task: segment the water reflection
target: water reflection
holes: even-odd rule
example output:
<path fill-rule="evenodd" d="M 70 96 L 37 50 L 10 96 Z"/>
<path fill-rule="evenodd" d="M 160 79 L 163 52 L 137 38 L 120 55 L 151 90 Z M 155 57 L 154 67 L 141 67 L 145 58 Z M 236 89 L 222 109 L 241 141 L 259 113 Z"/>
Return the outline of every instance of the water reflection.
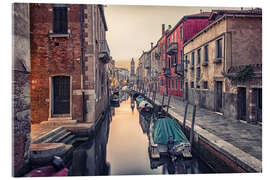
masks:
<path fill-rule="evenodd" d="M 202 173 L 206 173 L 210 172 L 206 166 L 193 155 L 193 159 L 188 161 L 178 161 L 172 162 L 169 157 L 161 156 L 159 160 L 151 159 L 149 155 L 149 143 L 147 134 L 149 129 L 149 122 L 143 118 L 136 109 L 132 108 L 131 104 L 132 100 L 125 100 L 126 98 L 121 102 L 121 106 L 112 110 L 101 124 L 95 134 L 94 140 L 85 143 L 79 146 L 74 152 L 71 170 L 71 175 L 83 176 L 88 175 L 136 175 L 159 174 L 169 174 Z"/>

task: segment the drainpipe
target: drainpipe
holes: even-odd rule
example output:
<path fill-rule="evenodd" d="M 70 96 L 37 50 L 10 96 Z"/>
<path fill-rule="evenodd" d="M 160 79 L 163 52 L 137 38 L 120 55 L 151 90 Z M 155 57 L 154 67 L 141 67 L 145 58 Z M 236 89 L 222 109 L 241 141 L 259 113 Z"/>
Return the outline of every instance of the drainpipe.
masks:
<path fill-rule="evenodd" d="M 80 33 L 81 49 L 81 78 L 82 84 L 81 82 L 82 95 L 83 105 L 82 109 L 82 113 L 83 123 L 85 120 L 85 113 L 84 113 L 86 109 L 85 105 L 87 104 L 85 102 L 84 85 L 85 67 L 84 69 L 85 65 L 84 58 L 84 29 L 83 31 L 84 27 L 84 5 L 80 5 Z"/>

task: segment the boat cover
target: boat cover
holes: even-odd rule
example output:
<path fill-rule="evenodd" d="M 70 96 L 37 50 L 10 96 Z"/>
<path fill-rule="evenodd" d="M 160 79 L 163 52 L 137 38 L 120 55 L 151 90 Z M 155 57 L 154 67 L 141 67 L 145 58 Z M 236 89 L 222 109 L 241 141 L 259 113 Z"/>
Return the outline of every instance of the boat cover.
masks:
<path fill-rule="evenodd" d="M 139 105 L 139 109 L 142 109 L 146 107 L 153 108 L 153 105 L 147 101 L 144 100 L 140 102 Z"/>
<path fill-rule="evenodd" d="M 187 138 L 186 137 L 182 131 L 180 125 L 172 119 L 168 117 L 164 118 L 161 118 L 157 119 L 154 123 L 153 130 L 154 128 L 153 135 L 153 139 L 155 144 L 167 144 L 169 136 L 173 136 L 174 142 L 176 144 L 178 144 L 182 142 L 188 142 Z"/>
<path fill-rule="evenodd" d="M 138 103 L 139 104 L 145 99 L 143 97 L 139 97 L 136 99 Z"/>

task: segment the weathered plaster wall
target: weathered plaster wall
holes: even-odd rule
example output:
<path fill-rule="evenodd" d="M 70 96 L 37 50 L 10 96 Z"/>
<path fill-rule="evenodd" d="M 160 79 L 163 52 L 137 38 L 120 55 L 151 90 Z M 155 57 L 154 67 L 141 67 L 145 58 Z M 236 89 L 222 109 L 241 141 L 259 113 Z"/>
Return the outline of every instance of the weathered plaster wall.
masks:
<path fill-rule="evenodd" d="M 249 64 L 262 64 L 262 18 L 257 18 L 253 17 L 249 18 L 232 18 L 232 17 L 227 19 L 227 24 L 228 32 L 232 33 L 232 66 L 235 66 Z M 231 65 L 228 61 L 228 66 Z"/>
<path fill-rule="evenodd" d="M 203 33 L 192 41 L 191 41 L 187 44 L 184 47 L 184 55 L 188 57 L 188 66 L 186 76 L 186 80 L 189 84 L 189 88 L 191 88 L 190 83 L 192 81 L 194 81 L 194 87 L 196 87 L 197 86 L 195 76 L 196 78 L 196 68 L 199 67 L 201 68 L 201 77 L 199 82 L 201 86 L 203 81 L 208 81 L 208 86 L 210 91 L 214 91 L 214 78 L 216 77 L 221 78 L 223 77 L 221 73 L 223 69 L 224 61 L 224 36 L 221 34 L 226 32 L 226 21 L 221 21 L 221 22 L 217 24 L 211 28 L 207 31 Z M 222 39 L 222 63 L 217 64 L 213 62 L 216 58 L 216 39 L 219 37 L 223 38 Z M 204 45 L 208 44 L 208 65 L 206 66 L 201 66 L 204 62 Z M 197 63 L 198 55 L 197 50 L 201 48 L 201 63 L 199 66 Z M 190 69 L 191 63 L 191 55 L 193 51 L 194 53 L 194 69 Z"/>
<path fill-rule="evenodd" d="M 30 32 L 29 9 L 29 4 L 23 3 L 14 3 L 13 6 L 13 46 L 13 60 L 12 75 L 13 95 L 12 99 L 13 107 L 13 154 L 12 153 L 13 161 L 13 175 L 16 177 L 28 162 L 30 153 L 29 151 L 30 139 L 30 101 L 29 78 L 29 74 L 31 70 L 30 61 Z"/>

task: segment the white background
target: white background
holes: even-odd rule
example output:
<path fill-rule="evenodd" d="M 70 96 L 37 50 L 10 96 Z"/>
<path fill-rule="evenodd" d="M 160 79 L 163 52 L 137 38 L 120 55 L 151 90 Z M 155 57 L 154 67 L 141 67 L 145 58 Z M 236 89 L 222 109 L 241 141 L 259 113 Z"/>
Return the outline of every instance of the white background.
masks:
<path fill-rule="evenodd" d="M 269 63 L 269 54 L 266 52 L 270 49 L 267 45 L 269 38 L 270 29 L 269 28 L 269 12 L 270 3 L 266 0 L 72 0 L 46 0 L 24 1 L 26 0 L 9 1 L 3 0 L 0 5 L 1 21 L 1 33 L 0 35 L 1 39 L 0 43 L 1 47 L 0 52 L 1 52 L 0 59 L 1 64 L 0 68 L 1 78 L 1 96 L 0 100 L 1 104 L 0 113 L 1 111 L 0 120 L 1 134 L 0 138 L 1 142 L 0 167 L 0 176 L 2 180 L 12 178 L 11 173 L 12 144 L 11 123 L 11 100 L 12 94 L 11 90 L 12 80 L 11 74 L 12 60 L 12 15 L 11 10 L 13 2 L 28 2 L 65 3 L 104 4 L 110 4 L 147 5 L 174 5 L 197 6 L 241 7 L 259 7 L 263 8 L 263 85 L 263 160 L 263 173 L 257 174 L 219 174 L 197 175 L 189 175 L 145 176 L 124 176 L 102 177 L 79 177 L 57 178 L 60 179 L 118 179 L 136 179 L 141 178 L 145 179 L 152 178 L 165 179 L 169 178 L 178 179 L 186 179 L 190 180 L 195 179 L 253 179 L 268 179 L 270 163 L 269 162 L 269 143 L 268 141 L 270 128 L 269 123 L 270 119 L 267 119 L 270 117 L 268 111 L 269 100 L 268 90 L 270 93 L 269 84 L 267 79 L 270 78 Z"/>

